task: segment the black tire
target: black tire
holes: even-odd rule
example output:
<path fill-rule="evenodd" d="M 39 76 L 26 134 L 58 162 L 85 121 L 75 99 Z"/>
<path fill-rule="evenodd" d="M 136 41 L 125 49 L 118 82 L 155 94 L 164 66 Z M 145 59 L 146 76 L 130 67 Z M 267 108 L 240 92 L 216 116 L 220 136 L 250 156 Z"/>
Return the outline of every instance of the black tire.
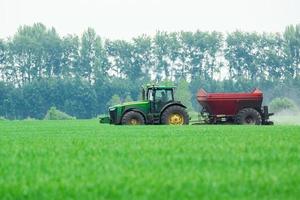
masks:
<path fill-rule="evenodd" d="M 250 125 L 261 125 L 262 121 L 262 119 L 260 113 L 256 110 L 252 108 L 245 108 L 241 110 L 240 110 L 236 116 L 236 120 L 235 120 L 237 124 Z"/>
<path fill-rule="evenodd" d="M 169 124 L 178 125 L 185 125 L 189 124 L 189 117 L 187 111 L 183 107 L 175 105 L 169 107 L 162 113 L 161 118 L 161 122 L 162 124 L 171 125 Z M 178 120 L 178 123 L 171 123 L 170 118 L 176 116 L 176 118 L 174 118 Z"/>
<path fill-rule="evenodd" d="M 141 125 L 145 124 L 145 120 L 143 116 L 143 115 L 138 112 L 134 111 L 128 111 L 130 112 L 125 113 L 123 117 L 122 116 L 121 124 L 124 125 Z"/>

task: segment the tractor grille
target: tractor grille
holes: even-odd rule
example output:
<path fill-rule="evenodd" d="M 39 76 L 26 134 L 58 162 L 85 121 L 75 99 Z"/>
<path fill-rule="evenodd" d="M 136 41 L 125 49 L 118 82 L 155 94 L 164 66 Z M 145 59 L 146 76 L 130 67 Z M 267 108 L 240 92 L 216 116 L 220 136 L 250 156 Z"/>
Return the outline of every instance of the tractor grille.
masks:
<path fill-rule="evenodd" d="M 117 119 L 117 109 L 112 109 L 114 110 L 109 110 L 110 117 L 112 125 L 113 124 L 115 124 Z"/>

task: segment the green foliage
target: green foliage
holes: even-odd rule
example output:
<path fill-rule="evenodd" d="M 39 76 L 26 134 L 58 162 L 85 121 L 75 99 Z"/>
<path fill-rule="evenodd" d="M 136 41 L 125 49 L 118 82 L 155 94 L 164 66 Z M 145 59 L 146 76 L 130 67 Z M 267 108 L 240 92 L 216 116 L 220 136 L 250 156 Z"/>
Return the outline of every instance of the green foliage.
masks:
<path fill-rule="evenodd" d="M 174 82 L 170 80 L 166 80 L 168 79 L 161 81 L 160 80 L 159 85 L 161 85 L 170 87 L 174 86 Z M 155 83 L 154 85 L 156 85 Z"/>
<path fill-rule="evenodd" d="M 22 120 L 27 121 L 33 121 L 37 120 L 37 119 L 29 117 L 26 118 Z"/>
<path fill-rule="evenodd" d="M 284 36 L 286 43 L 286 47 L 285 51 L 288 57 L 287 63 L 288 67 L 288 71 L 290 72 L 290 77 L 300 77 L 300 67 L 299 69 L 300 63 L 300 24 L 298 24 L 295 26 L 291 25 L 286 27 L 284 34 Z"/>
<path fill-rule="evenodd" d="M 129 102 L 133 101 L 130 95 L 127 95 L 125 99 L 124 98 L 124 102 Z"/>
<path fill-rule="evenodd" d="M 117 95 L 124 101 L 129 94 L 132 99 L 138 99 L 140 94 L 140 86 L 149 83 L 166 83 L 172 85 L 177 84 L 179 80 L 186 80 L 189 86 L 185 86 L 194 96 L 199 88 L 203 88 L 210 92 L 240 92 L 251 91 L 255 86 L 264 91 L 264 96 L 267 101 L 279 96 L 292 97 L 297 100 L 300 95 L 300 24 L 287 26 L 283 33 L 264 33 L 236 31 L 226 34 L 215 32 L 196 31 L 164 32 L 159 31 L 153 36 L 142 35 L 131 40 L 103 40 L 92 28 L 88 28 L 81 36 L 74 35 L 60 36 L 53 27 L 48 28 L 39 22 L 30 26 L 21 26 L 13 36 L 4 40 L 0 39 L 0 115 L 8 119 L 18 119 L 31 118 L 42 119 L 50 106 L 55 105 L 63 111 L 79 118 L 92 118 L 102 113 L 106 113 L 112 96 Z M 199 108 L 195 98 L 191 97 L 193 109 Z M 183 98 L 189 109 L 191 109 L 189 101 Z"/>
<path fill-rule="evenodd" d="M 290 99 L 285 97 L 283 98 L 277 98 L 273 99 L 270 103 L 270 108 L 271 112 L 273 112 L 277 113 L 283 111 L 298 112 L 298 108 L 297 105 Z"/>
<path fill-rule="evenodd" d="M 108 66 L 106 54 L 104 51 L 104 48 L 100 37 L 96 35 L 95 29 L 89 28 L 83 34 L 82 38 L 81 39 L 81 45 L 82 45 L 80 53 L 81 56 L 80 61 L 80 66 L 78 69 L 78 75 L 87 79 L 90 83 L 96 78 L 101 78 L 101 77 L 106 75 L 106 71 Z"/>
<path fill-rule="evenodd" d="M 192 95 L 189 88 L 189 83 L 182 79 L 179 82 L 177 87 L 175 91 L 175 99 L 180 101 L 187 107 L 188 111 L 192 111 L 193 109 L 191 101 L 192 97 Z"/>
<path fill-rule="evenodd" d="M 47 120 L 71 120 L 75 119 L 75 118 L 63 112 L 56 109 L 56 107 L 51 107 L 48 111 L 44 119 Z"/>
<path fill-rule="evenodd" d="M 300 195 L 299 185 L 300 181 L 299 166 L 300 160 L 299 156 L 300 126 L 272 126 L 268 127 L 260 126 L 250 127 L 234 126 L 204 126 L 141 126 L 131 127 L 100 125 L 97 120 L 73 120 L 69 121 L 1 121 L 0 147 L 1 163 L 0 195 L 2 199 L 141 199 L 297 199 Z"/>
<path fill-rule="evenodd" d="M 121 100 L 119 96 L 115 94 L 115 96 L 114 94 L 108 103 L 107 106 L 113 106 L 121 103 Z"/>

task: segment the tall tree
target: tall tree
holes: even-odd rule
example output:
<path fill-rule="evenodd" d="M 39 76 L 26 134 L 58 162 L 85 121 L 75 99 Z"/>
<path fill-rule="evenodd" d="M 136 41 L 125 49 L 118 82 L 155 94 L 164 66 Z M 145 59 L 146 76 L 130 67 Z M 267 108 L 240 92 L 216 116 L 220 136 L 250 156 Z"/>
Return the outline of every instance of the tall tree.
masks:
<path fill-rule="evenodd" d="M 106 43 L 106 49 L 111 61 L 111 67 L 112 73 L 121 78 L 127 78 L 131 80 L 134 80 L 138 78 L 142 75 L 142 71 L 139 65 L 137 63 L 135 66 L 134 53 L 134 46 L 130 43 L 126 41 L 122 40 L 111 41 L 107 40 Z"/>
<path fill-rule="evenodd" d="M 98 35 L 97 37 L 95 30 L 91 28 L 88 28 L 83 34 L 82 38 L 81 39 L 81 48 L 80 52 L 81 58 L 81 65 L 79 69 L 80 71 L 79 76 L 86 78 L 91 84 L 94 80 L 95 82 L 96 77 L 104 76 L 106 74 L 107 66 L 108 68 L 107 63 L 108 64 L 106 55 L 103 46 L 101 39 Z"/>
<path fill-rule="evenodd" d="M 142 81 L 149 81 L 151 77 L 151 73 L 153 72 L 153 65 L 154 63 L 152 51 L 152 41 L 150 37 L 143 35 L 142 36 L 135 38 L 133 38 L 133 59 L 134 59 L 133 63 L 135 67 L 134 68 L 138 71 L 140 71 L 140 77 L 138 77 L 144 80 Z"/>
<path fill-rule="evenodd" d="M 190 111 L 192 111 L 192 95 L 189 88 L 189 84 L 186 80 L 182 79 L 178 82 L 178 83 L 177 87 L 175 91 L 175 95 L 176 99 L 181 101 L 188 109 Z"/>
<path fill-rule="evenodd" d="M 164 79 L 164 78 L 167 79 L 170 77 L 169 65 L 170 67 L 169 58 L 169 51 L 170 53 L 168 38 L 168 33 L 166 32 L 157 32 L 154 38 L 154 46 L 155 66 L 155 70 L 154 72 L 156 77 L 155 77 L 157 81 L 160 81 Z"/>
<path fill-rule="evenodd" d="M 46 77 L 58 76 L 61 72 L 60 67 L 61 52 L 60 43 L 60 39 L 54 28 L 47 30 L 45 26 L 41 23 L 37 23 L 32 26 L 23 26 L 19 28 L 17 32 L 14 36 L 10 44 L 10 50 L 12 53 L 12 60 L 16 78 L 21 85 L 27 82 L 31 82 L 32 80 L 39 79 Z"/>
<path fill-rule="evenodd" d="M 62 44 L 61 42 L 62 49 L 61 68 L 61 76 L 64 77 L 72 77 L 79 76 L 78 72 L 80 71 L 80 61 L 79 46 L 80 48 L 79 40 L 78 36 L 68 35 L 62 39 Z"/>
<path fill-rule="evenodd" d="M 255 57 L 259 54 L 259 50 L 257 46 L 257 42 L 261 37 L 256 33 L 244 33 L 239 31 L 235 31 L 237 32 L 232 33 L 227 36 L 226 41 L 225 57 L 229 64 L 229 72 L 231 78 L 238 78 L 242 77 L 249 80 L 254 80 L 258 78 L 262 75 L 259 71 L 259 69 L 255 62 Z"/>
<path fill-rule="evenodd" d="M 0 39 L 0 81 L 6 81 L 6 71 L 7 69 L 6 70 L 7 59 L 6 61 L 7 53 L 7 46 L 5 42 L 6 41 L 4 41 Z"/>
<path fill-rule="evenodd" d="M 223 64 L 221 60 L 220 62 L 220 58 L 224 55 L 222 55 L 223 41 L 223 34 L 215 31 L 207 35 L 205 40 L 207 44 L 204 61 L 204 66 L 206 73 L 206 79 L 213 79 L 215 74 L 215 72 L 220 72 L 220 68 Z"/>
<path fill-rule="evenodd" d="M 214 32 L 211 34 L 208 32 L 204 32 L 198 31 L 194 33 L 192 32 L 180 32 L 180 40 L 182 44 L 182 53 L 181 57 L 182 61 L 185 65 L 184 69 L 187 70 L 191 80 L 196 79 L 200 77 L 206 79 L 213 74 L 216 68 L 215 63 L 216 65 L 216 55 L 219 50 L 221 46 L 222 38 L 221 34 Z"/>
<path fill-rule="evenodd" d="M 50 28 L 52 29 L 46 31 L 46 33 L 41 37 L 43 37 L 41 40 L 43 52 L 44 60 L 41 60 L 44 62 L 46 71 L 46 77 L 50 78 L 55 76 L 56 77 L 60 77 L 62 72 L 61 63 L 62 53 L 61 40 L 59 36 L 54 28 Z"/>
<path fill-rule="evenodd" d="M 300 24 L 294 25 L 296 26 L 291 25 L 285 28 L 284 36 L 286 43 L 286 49 L 289 61 L 288 63 L 292 71 L 292 77 L 299 77 L 300 75 Z"/>
<path fill-rule="evenodd" d="M 284 48 L 284 40 L 280 34 L 271 34 L 263 33 L 256 42 L 257 44 L 258 51 L 254 59 L 254 64 L 256 65 L 260 79 L 260 81 L 270 80 L 271 81 L 277 81 L 285 77 L 285 78 L 289 76 L 290 72 L 291 71 L 286 68 L 286 54 Z"/>

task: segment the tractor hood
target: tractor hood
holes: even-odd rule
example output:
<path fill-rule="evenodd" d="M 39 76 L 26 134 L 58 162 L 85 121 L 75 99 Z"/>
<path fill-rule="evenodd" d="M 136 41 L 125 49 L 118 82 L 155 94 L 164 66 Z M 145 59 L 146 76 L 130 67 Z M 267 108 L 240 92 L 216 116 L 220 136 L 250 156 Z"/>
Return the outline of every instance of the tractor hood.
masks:
<path fill-rule="evenodd" d="M 146 105 L 150 102 L 146 101 L 133 101 L 131 102 L 127 102 L 120 104 L 119 104 L 109 107 L 109 110 L 112 110 L 119 107 L 125 107 L 129 106 L 132 107 L 130 106 L 134 107 L 137 106 Z"/>

